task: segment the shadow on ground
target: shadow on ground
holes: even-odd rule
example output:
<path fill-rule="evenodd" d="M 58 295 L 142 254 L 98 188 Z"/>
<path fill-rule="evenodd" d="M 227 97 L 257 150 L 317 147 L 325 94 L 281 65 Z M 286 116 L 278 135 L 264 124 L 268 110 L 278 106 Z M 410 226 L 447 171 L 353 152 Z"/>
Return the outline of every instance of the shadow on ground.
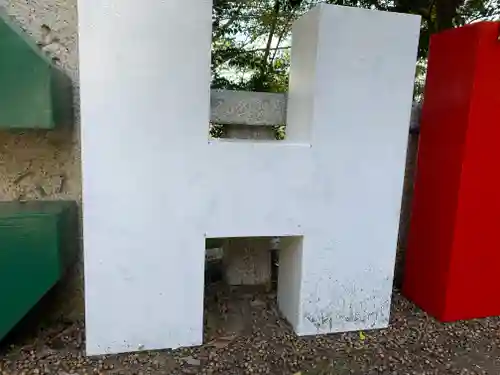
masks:
<path fill-rule="evenodd" d="M 84 354 L 84 335 L 83 322 L 68 322 L 58 319 L 49 323 L 37 320 L 36 310 L 0 347 L 0 374 L 61 374 L 259 374 L 333 374 L 337 375 L 350 374 L 368 375 L 373 374 L 500 374 L 500 317 L 447 324 L 441 324 L 429 317 L 394 291 L 390 328 L 384 330 L 326 335 L 317 337 L 297 338 L 278 312 L 275 294 L 256 289 L 244 288 L 232 289 L 218 282 L 207 287 L 205 307 L 205 344 L 200 347 L 178 350 L 86 358 Z"/>

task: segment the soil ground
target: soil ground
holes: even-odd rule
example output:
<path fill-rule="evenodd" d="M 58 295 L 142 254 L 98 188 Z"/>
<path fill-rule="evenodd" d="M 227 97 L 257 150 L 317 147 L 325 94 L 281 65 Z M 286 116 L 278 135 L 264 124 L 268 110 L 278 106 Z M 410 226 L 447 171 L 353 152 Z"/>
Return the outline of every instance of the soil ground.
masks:
<path fill-rule="evenodd" d="M 334 375 L 353 374 L 365 375 L 376 374 L 487 374 L 500 375 L 500 318 L 489 318 L 449 324 L 441 324 L 421 311 L 395 291 L 393 297 L 391 321 L 389 329 L 298 338 L 278 312 L 275 294 L 254 289 L 242 288 L 231 289 L 219 282 L 209 286 L 206 294 L 205 339 L 203 346 L 173 351 L 162 351 L 95 357 L 84 357 L 84 333 L 83 322 L 65 322 L 61 320 L 47 324 L 36 321 L 21 324 L 21 328 L 5 339 L 0 347 L 0 375 L 55 374 L 144 374 L 286 374 L 330 374 Z"/>

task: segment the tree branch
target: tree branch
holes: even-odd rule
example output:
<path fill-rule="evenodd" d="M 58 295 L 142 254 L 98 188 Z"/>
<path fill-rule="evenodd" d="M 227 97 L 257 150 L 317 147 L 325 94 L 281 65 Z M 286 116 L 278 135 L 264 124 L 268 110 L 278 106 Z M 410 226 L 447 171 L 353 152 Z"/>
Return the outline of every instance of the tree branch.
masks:
<path fill-rule="evenodd" d="M 272 42 L 275 32 L 278 21 L 278 18 L 280 10 L 280 0 L 275 0 L 274 9 L 273 8 L 274 14 L 274 18 L 271 24 L 270 29 L 268 36 L 266 47 L 264 50 L 264 54 L 260 68 L 260 74 L 261 80 L 266 75 L 268 68 L 268 61 L 271 49 Z"/>
<path fill-rule="evenodd" d="M 215 41 L 219 39 L 228 29 L 237 20 L 239 15 L 240 15 L 243 4 L 243 2 L 241 2 L 238 6 L 229 20 L 222 26 L 218 29 L 217 33 L 214 34 L 212 40 Z"/>
<path fill-rule="evenodd" d="M 281 42 L 284 37 L 289 31 L 290 23 L 294 15 L 294 11 L 292 9 L 289 14 L 287 18 L 284 26 L 282 32 L 281 32 L 276 45 L 277 46 L 274 50 L 273 56 L 272 56 L 270 64 L 272 65 L 276 57 L 278 49 L 279 50 L 280 50 L 279 46 Z"/>

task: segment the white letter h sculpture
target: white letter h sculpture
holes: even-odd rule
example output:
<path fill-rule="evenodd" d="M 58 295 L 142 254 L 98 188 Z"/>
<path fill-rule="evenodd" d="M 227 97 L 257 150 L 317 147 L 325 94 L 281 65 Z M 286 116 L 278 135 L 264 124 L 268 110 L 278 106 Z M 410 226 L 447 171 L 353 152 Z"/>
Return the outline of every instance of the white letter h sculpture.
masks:
<path fill-rule="evenodd" d="M 88 355 L 197 345 L 202 343 L 205 245 L 206 238 L 225 237 L 284 236 L 280 255 L 278 297 L 279 308 L 299 336 L 386 327 L 389 319 L 390 302 L 420 20 L 416 16 L 320 4 L 294 24 L 286 135 L 285 141 L 212 140 L 208 135 L 210 92 L 211 2 L 207 0 L 147 0 L 139 3 L 131 0 L 79 1 L 85 282 L 87 351 Z"/>

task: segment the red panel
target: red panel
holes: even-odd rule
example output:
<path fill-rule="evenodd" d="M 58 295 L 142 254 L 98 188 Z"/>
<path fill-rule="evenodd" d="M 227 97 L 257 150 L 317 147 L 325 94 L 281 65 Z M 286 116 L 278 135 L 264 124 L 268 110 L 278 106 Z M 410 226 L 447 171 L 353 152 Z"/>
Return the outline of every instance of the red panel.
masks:
<path fill-rule="evenodd" d="M 429 59 L 429 67 L 422 113 L 415 189 L 406 260 L 403 293 L 429 313 L 444 321 L 473 318 L 500 314 L 500 298 L 494 298 L 500 287 L 500 277 L 495 277 L 495 269 L 500 267 L 500 237 L 495 234 L 500 231 L 500 56 L 500 23 L 482 22 L 432 36 Z"/>

